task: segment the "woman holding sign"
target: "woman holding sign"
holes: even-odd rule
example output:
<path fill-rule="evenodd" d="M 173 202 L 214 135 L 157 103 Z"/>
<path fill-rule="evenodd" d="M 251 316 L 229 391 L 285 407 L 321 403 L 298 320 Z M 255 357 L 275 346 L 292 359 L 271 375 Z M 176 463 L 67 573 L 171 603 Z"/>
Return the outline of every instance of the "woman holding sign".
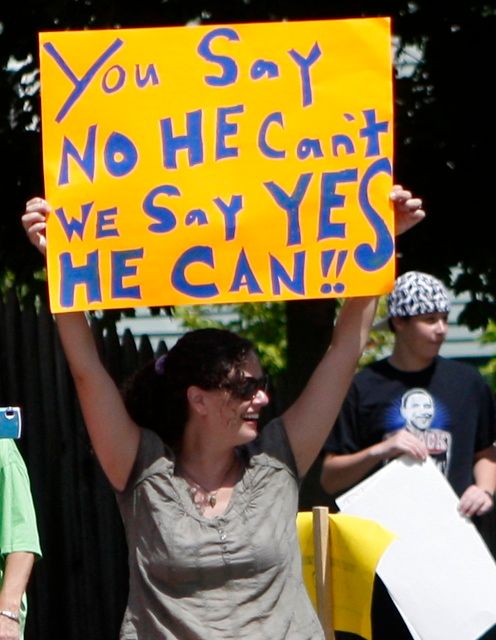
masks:
<path fill-rule="evenodd" d="M 57 315 L 58 329 L 95 453 L 116 494 L 127 535 L 130 575 L 129 599 L 121 630 L 121 639 L 228 639 L 315 640 L 324 636 L 303 584 L 296 528 L 299 483 L 320 451 L 343 400 L 366 340 L 375 310 L 375 298 L 347 299 L 336 323 L 330 347 L 300 396 L 284 414 L 258 430 L 259 412 L 269 402 L 264 375 L 252 344 L 229 331 L 210 329 L 194 331 L 183 336 L 169 352 L 137 373 L 127 388 L 124 399 L 100 361 L 84 312 Z M 43 199 L 29 200 L 22 221 L 29 239 L 44 254 L 46 246 L 45 223 L 50 207 Z M 409 228 L 424 217 L 420 201 L 398 186 L 392 192 L 398 233 Z"/>

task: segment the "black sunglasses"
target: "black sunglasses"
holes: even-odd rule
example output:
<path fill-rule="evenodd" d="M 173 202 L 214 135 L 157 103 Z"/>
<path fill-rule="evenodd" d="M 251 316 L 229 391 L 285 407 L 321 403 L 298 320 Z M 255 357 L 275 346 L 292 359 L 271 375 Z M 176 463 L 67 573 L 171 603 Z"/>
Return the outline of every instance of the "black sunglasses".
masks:
<path fill-rule="evenodd" d="M 254 398 L 259 390 L 267 394 L 269 383 L 269 379 L 267 374 L 265 374 L 259 378 L 251 376 L 245 376 L 239 380 L 235 380 L 227 382 L 222 386 L 226 388 L 230 391 L 232 395 L 241 400 L 250 400 Z"/>

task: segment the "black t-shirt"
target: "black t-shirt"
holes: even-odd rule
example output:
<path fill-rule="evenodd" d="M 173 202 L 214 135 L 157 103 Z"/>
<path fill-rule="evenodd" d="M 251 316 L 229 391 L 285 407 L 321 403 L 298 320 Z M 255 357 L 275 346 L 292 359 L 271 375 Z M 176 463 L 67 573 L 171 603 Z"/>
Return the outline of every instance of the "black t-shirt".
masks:
<path fill-rule="evenodd" d="M 476 369 L 470 365 L 438 356 L 428 368 L 417 372 L 404 372 L 396 369 L 385 359 L 368 366 L 356 375 L 333 430 L 325 446 L 326 451 L 341 454 L 354 453 L 377 443 L 397 430 L 405 427 L 425 442 L 430 453 L 459 496 L 473 481 L 473 471 L 474 454 L 490 446 L 496 438 L 494 401 L 490 389 Z"/>

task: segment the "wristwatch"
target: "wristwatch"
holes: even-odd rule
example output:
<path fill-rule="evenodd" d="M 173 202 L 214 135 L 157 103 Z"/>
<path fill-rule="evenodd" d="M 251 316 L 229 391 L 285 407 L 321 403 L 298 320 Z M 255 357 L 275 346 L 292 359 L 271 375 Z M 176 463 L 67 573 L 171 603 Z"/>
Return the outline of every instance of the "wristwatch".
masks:
<path fill-rule="evenodd" d="M 11 620 L 16 622 L 19 623 L 19 614 L 14 612 L 10 610 L 7 610 L 3 609 L 5 610 L 0 610 L 0 615 L 10 619 Z"/>

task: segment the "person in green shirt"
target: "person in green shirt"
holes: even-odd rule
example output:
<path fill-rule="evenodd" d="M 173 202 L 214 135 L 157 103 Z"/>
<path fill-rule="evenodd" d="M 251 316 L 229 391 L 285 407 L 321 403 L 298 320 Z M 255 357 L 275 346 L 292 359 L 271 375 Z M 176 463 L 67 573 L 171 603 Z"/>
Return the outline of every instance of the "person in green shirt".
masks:
<path fill-rule="evenodd" d="M 10 439 L 0 439 L 0 640 L 19 640 L 23 638 L 27 610 L 26 589 L 36 557 L 41 557 L 40 546 L 35 513 L 26 465 L 14 441 Z"/>

